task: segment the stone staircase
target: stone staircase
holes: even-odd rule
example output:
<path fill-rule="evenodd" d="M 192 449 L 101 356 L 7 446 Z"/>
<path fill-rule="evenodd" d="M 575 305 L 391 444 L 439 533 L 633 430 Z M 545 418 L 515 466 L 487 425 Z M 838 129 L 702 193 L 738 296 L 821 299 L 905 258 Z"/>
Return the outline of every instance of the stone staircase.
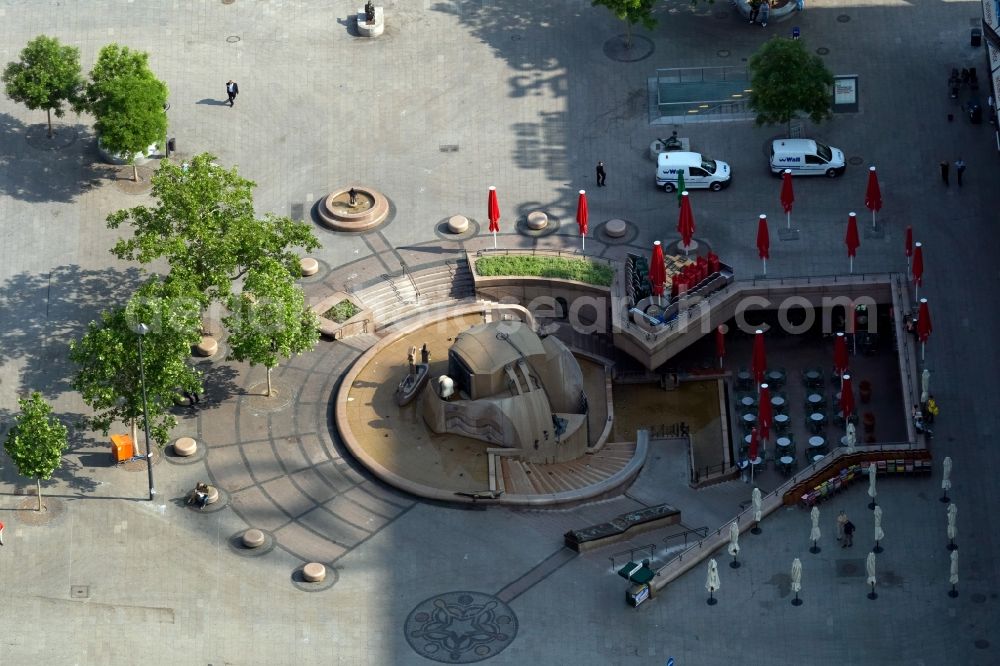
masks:
<path fill-rule="evenodd" d="M 607 443 L 601 450 L 567 463 L 543 464 L 535 464 L 505 456 L 500 457 L 503 485 L 507 494 L 533 495 L 538 494 L 551 494 L 580 489 L 605 480 L 624 468 L 634 455 L 636 450 L 635 442 Z"/>
<path fill-rule="evenodd" d="M 355 295 L 372 311 L 376 328 L 384 328 L 392 324 L 435 308 L 462 302 L 473 302 L 475 294 L 472 274 L 467 262 L 462 258 L 424 269 L 413 270 L 397 275 L 383 275 L 381 281 L 366 288 L 356 291 Z"/>

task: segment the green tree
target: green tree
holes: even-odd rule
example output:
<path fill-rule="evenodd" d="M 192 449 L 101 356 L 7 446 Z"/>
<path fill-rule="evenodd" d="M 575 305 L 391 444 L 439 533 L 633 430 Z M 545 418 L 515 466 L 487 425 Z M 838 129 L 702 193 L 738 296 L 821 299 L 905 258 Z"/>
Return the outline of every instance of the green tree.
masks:
<path fill-rule="evenodd" d="M 64 115 L 63 103 L 68 102 L 75 107 L 84 83 L 79 62 L 79 48 L 61 45 L 56 38 L 40 35 L 28 43 L 20 54 L 20 61 L 8 63 L 0 79 L 5 85 L 6 95 L 15 102 L 23 103 L 31 110 L 44 109 L 47 113 L 49 139 L 53 136 L 51 116 L 53 111 L 58 118 Z"/>
<path fill-rule="evenodd" d="M 271 260 L 248 274 L 241 294 L 229 296 L 227 306 L 232 314 L 222 320 L 229 332 L 230 358 L 240 361 L 249 361 L 251 365 L 264 365 L 267 370 L 267 396 L 271 395 L 271 371 L 280 360 L 312 349 L 319 337 L 316 316 L 306 304 L 303 292 L 281 263 Z"/>
<path fill-rule="evenodd" d="M 35 479 L 38 503 L 37 510 L 42 511 L 41 481 L 50 479 L 55 470 L 60 466 L 63 452 L 67 447 L 67 428 L 51 415 L 52 409 L 38 392 L 33 392 L 30 397 L 19 399 L 20 413 L 9 433 L 5 445 L 5 450 L 14 462 L 20 475 Z"/>
<path fill-rule="evenodd" d="M 88 420 L 89 426 L 107 435 L 113 423 L 122 422 L 131 425 L 133 440 L 138 442 L 138 429 L 143 426 L 143 406 L 139 358 L 137 325 L 144 322 L 151 330 L 143 338 L 143 354 L 151 436 L 160 447 L 164 446 L 176 421 L 169 411 L 177 396 L 177 389 L 202 392 L 200 373 L 187 363 L 193 345 L 200 340 L 200 303 L 188 296 L 183 286 L 167 281 L 152 280 L 137 291 L 126 306 L 102 313 L 100 321 L 91 321 L 83 338 L 70 344 L 70 359 L 79 367 L 72 384 L 96 414 Z"/>
<path fill-rule="evenodd" d="M 135 161 L 136 155 L 144 155 L 149 146 L 164 138 L 167 130 L 167 120 L 164 108 L 168 95 L 166 85 L 154 78 L 122 78 L 109 83 L 101 102 L 92 108 L 96 119 L 95 128 L 105 149 L 112 153 L 126 156 L 128 162 L 133 168 L 133 180 L 138 182 L 138 173 Z"/>
<path fill-rule="evenodd" d="M 90 73 L 90 79 L 85 88 L 85 92 L 79 102 L 84 107 L 80 110 L 90 110 L 99 105 L 121 79 L 156 79 L 148 64 L 148 53 L 136 51 L 116 43 L 112 43 L 102 48 Z"/>
<path fill-rule="evenodd" d="M 614 13 L 616 17 L 625 22 L 626 28 L 626 48 L 632 48 L 632 32 L 634 24 L 639 23 L 648 30 L 655 28 L 657 22 L 652 13 L 657 0 L 592 0 L 592 6 L 604 6 Z"/>
<path fill-rule="evenodd" d="M 132 227 L 132 237 L 118 241 L 111 252 L 120 259 L 133 260 L 146 264 L 162 259 L 169 265 L 171 280 L 191 286 L 191 293 L 202 299 L 203 306 L 214 300 L 224 303 L 233 292 L 233 281 L 272 262 L 280 263 L 290 275 L 299 275 L 299 259 L 293 248 L 314 249 L 320 245 L 308 224 L 269 214 L 261 218 L 256 217 L 253 200 L 253 182 L 239 176 L 235 168 L 227 170 L 214 163 L 215 157 L 206 153 L 194 157 L 190 164 L 182 167 L 163 161 L 152 179 L 152 196 L 158 201 L 154 208 L 143 206 L 116 212 L 108 217 L 108 228 L 116 229 L 125 223 Z"/>
<path fill-rule="evenodd" d="M 831 90 L 833 83 L 833 75 L 826 67 L 821 58 L 809 52 L 803 40 L 776 37 L 769 40 L 750 58 L 749 65 L 751 83 L 750 108 L 757 113 L 756 120 L 757 125 L 767 124 L 786 123 L 788 135 L 792 134 L 790 122 L 800 111 L 805 112 L 814 123 L 818 123 L 831 116 Z"/>
<path fill-rule="evenodd" d="M 148 54 L 114 43 L 102 48 L 90 73 L 90 80 L 77 104 L 78 110 L 88 110 L 96 119 L 95 125 L 102 146 L 111 153 L 123 155 L 133 167 L 133 180 L 138 181 L 138 172 L 135 163 L 136 154 L 143 154 L 150 145 L 165 139 L 167 128 L 165 109 L 168 93 L 166 85 L 157 78 L 148 66 Z"/>

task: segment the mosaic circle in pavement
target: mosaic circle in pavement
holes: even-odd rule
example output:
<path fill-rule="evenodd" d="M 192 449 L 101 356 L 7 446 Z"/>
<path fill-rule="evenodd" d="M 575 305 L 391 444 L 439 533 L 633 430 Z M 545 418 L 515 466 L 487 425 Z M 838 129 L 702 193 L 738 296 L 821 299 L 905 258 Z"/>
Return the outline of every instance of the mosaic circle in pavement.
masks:
<path fill-rule="evenodd" d="M 404 629 L 406 640 L 419 655 L 434 661 L 451 664 L 461 664 L 478 662 L 495 656 L 504 650 L 516 637 L 518 626 L 517 618 L 512 609 L 496 597 L 478 592 L 456 591 L 436 595 L 418 604 L 411 612 L 405 622 Z"/>

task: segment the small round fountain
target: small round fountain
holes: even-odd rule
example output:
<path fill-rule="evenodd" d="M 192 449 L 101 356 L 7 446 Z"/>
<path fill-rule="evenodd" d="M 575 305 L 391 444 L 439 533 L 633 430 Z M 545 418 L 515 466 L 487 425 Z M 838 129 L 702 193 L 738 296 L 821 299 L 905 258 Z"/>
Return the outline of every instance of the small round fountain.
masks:
<path fill-rule="evenodd" d="M 317 206 L 317 212 L 319 219 L 323 225 L 336 231 L 347 232 L 358 232 L 370 230 L 383 222 L 389 214 L 389 203 L 385 196 L 373 188 L 356 185 L 336 190 L 323 199 Z"/>

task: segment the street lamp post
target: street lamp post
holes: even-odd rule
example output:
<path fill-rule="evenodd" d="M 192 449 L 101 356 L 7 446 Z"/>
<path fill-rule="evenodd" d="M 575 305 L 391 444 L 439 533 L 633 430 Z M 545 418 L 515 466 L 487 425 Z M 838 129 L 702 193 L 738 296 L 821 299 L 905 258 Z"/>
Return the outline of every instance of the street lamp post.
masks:
<path fill-rule="evenodd" d="M 143 343 L 144 336 L 148 334 L 150 329 L 145 323 L 138 323 L 134 329 L 138 336 L 140 375 L 140 379 L 143 402 L 144 429 L 145 433 L 147 466 L 149 491 L 149 500 L 153 501 L 155 494 L 155 490 L 152 467 L 152 458 L 151 439 L 149 430 L 148 413 L 148 405 L 144 372 Z"/>

